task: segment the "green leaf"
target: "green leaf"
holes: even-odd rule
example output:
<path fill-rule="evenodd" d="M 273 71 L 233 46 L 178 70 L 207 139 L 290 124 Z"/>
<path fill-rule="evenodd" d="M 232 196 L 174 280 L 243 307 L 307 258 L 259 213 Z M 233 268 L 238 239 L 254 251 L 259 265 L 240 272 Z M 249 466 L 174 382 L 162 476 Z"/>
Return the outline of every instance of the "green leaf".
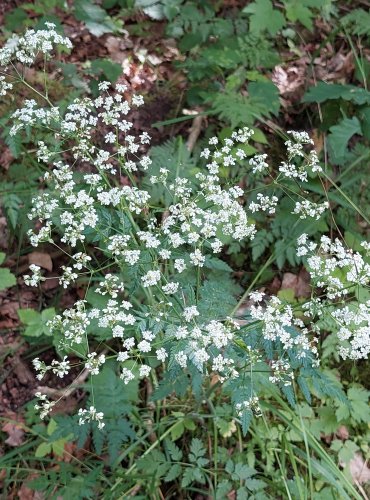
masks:
<path fill-rule="evenodd" d="M 27 325 L 23 335 L 34 337 L 37 337 L 43 335 L 41 334 L 49 335 L 50 331 L 46 323 L 55 316 L 55 308 L 49 308 L 44 310 L 41 314 L 37 311 L 33 309 L 22 309 L 18 310 L 18 315 L 23 324 Z"/>
<path fill-rule="evenodd" d="M 52 449 L 52 445 L 49 443 L 43 442 L 36 448 L 35 455 L 36 458 L 41 458 L 51 453 Z"/>
<path fill-rule="evenodd" d="M 316 86 L 311 86 L 304 96 L 302 100 L 304 102 L 310 103 L 314 102 L 321 103 L 329 100 L 342 99 L 353 102 L 359 105 L 370 104 L 370 92 L 362 88 L 351 85 L 332 84 L 320 81 Z"/>
<path fill-rule="evenodd" d="M 118 78 L 122 73 L 122 66 L 119 64 L 108 59 L 102 59 L 96 59 L 91 62 L 91 70 L 94 74 L 98 75 L 103 74 L 106 80 L 110 81 L 112 83 L 116 82 Z"/>
<path fill-rule="evenodd" d="M 11 152 L 14 158 L 18 158 L 22 150 L 23 139 L 21 133 L 17 133 L 16 135 L 11 136 L 8 134 L 5 139 L 6 144 L 8 145 Z"/>
<path fill-rule="evenodd" d="M 41 316 L 39 312 L 33 309 L 21 309 L 19 310 L 18 311 L 18 315 L 23 324 L 27 324 L 25 325 L 34 324 L 40 322 Z"/>
<path fill-rule="evenodd" d="M 157 0 L 135 0 L 135 7 L 141 9 L 144 13 L 150 17 L 155 20 L 162 20 L 165 16 L 164 7 L 161 1 Z"/>
<path fill-rule="evenodd" d="M 0 265 L 4 263 L 6 256 L 6 254 L 4 252 L 0 252 Z"/>
<path fill-rule="evenodd" d="M 352 387 L 348 390 L 347 395 L 351 405 L 350 415 L 355 421 L 360 422 L 365 422 L 365 423 L 370 421 L 370 415 L 369 396 L 370 392 L 365 389 L 361 387 Z"/>
<path fill-rule="evenodd" d="M 75 17 L 79 20 L 85 22 L 87 29 L 94 35 L 98 37 L 106 33 L 114 32 L 116 30 L 116 26 L 105 10 L 100 7 L 90 0 L 76 0 L 74 3 L 75 13 Z"/>
<path fill-rule="evenodd" d="M 256 470 L 252 468 L 247 466 L 246 464 L 241 463 L 237 463 L 232 474 L 232 478 L 237 481 L 242 481 L 247 479 L 254 475 L 256 472 Z"/>
<path fill-rule="evenodd" d="M 346 440 L 339 452 L 338 455 L 339 460 L 347 465 L 354 456 L 355 452 L 359 450 L 359 447 L 354 442 L 350 440 Z"/>
<path fill-rule="evenodd" d="M 315 14 L 304 4 L 311 3 L 304 0 L 290 0 L 284 2 L 285 4 L 287 18 L 291 21 L 295 23 L 297 21 L 301 22 L 305 27 L 311 31 L 313 28 L 312 18 Z"/>
<path fill-rule="evenodd" d="M 174 426 L 171 431 L 171 437 L 173 441 L 175 441 L 180 438 L 183 434 L 185 430 L 184 424 L 182 420 L 179 420 Z"/>
<path fill-rule="evenodd" d="M 182 471 L 182 468 L 180 464 L 173 464 L 167 474 L 164 479 L 165 482 L 169 482 L 174 480 L 178 477 L 179 477 Z"/>
<path fill-rule="evenodd" d="M 53 419 L 51 419 L 47 427 L 47 432 L 48 436 L 51 436 L 56 430 L 58 426 L 57 422 Z"/>
<path fill-rule="evenodd" d="M 243 9 L 242 12 L 250 14 L 250 32 L 257 34 L 266 30 L 273 36 L 285 26 L 286 22 L 284 16 L 280 11 L 273 9 L 273 3 L 269 0 L 257 0 Z"/>
<path fill-rule="evenodd" d="M 55 441 L 52 443 L 51 444 L 53 453 L 58 456 L 60 457 L 62 456 L 64 452 L 64 448 L 66 441 L 65 439 L 60 439 L 56 441 Z"/>
<path fill-rule="evenodd" d="M 245 96 L 235 91 L 226 90 L 224 93 L 219 92 L 212 98 L 212 111 L 220 116 L 220 118 L 229 122 L 232 128 L 243 125 L 253 125 L 256 120 L 262 117 L 270 117 L 272 114 L 277 115 L 280 108 L 280 103 L 278 89 L 272 82 L 266 81 L 249 82 L 248 89 L 249 95 Z"/>
<path fill-rule="evenodd" d="M 240 418 L 241 420 L 242 430 L 244 437 L 248 432 L 249 428 L 253 415 L 252 411 L 250 410 L 244 410 Z"/>
<path fill-rule="evenodd" d="M 188 486 L 195 480 L 194 475 L 193 473 L 194 469 L 190 467 L 189 467 L 185 469 L 182 479 L 181 486 L 182 488 L 186 488 Z"/>
<path fill-rule="evenodd" d="M 13 286 L 16 285 L 16 279 L 15 275 L 10 272 L 9 269 L 4 268 L 0 268 L 0 290 L 4 290 L 5 289 Z"/>
<path fill-rule="evenodd" d="M 344 26 L 350 27 L 352 35 L 365 36 L 370 36 L 370 11 L 362 9 L 355 9 L 351 11 L 341 19 Z"/>
<path fill-rule="evenodd" d="M 340 165 L 344 162 L 348 153 L 348 149 L 347 146 L 350 139 L 354 134 L 362 135 L 361 125 L 357 117 L 350 118 L 345 118 L 337 125 L 332 126 L 330 129 L 330 133 L 328 137 L 328 143 L 331 157 L 333 162 Z"/>
<path fill-rule="evenodd" d="M 8 31 L 13 32 L 23 30 L 25 22 L 29 17 L 24 11 L 24 10 L 20 8 L 16 8 L 5 14 L 5 21 L 4 26 Z"/>
<path fill-rule="evenodd" d="M 183 454 L 179 447 L 176 444 L 169 440 L 167 440 L 166 439 L 165 444 L 173 461 L 180 461 L 182 458 Z"/>
<path fill-rule="evenodd" d="M 296 302 L 295 295 L 295 290 L 291 288 L 287 288 L 278 291 L 277 296 L 284 301 L 288 302 L 289 303 L 294 303 Z"/>
<path fill-rule="evenodd" d="M 205 456 L 206 450 L 204 447 L 203 443 L 200 439 L 196 438 L 193 438 L 191 442 L 190 448 L 189 459 L 192 462 L 196 462 L 197 458 Z"/>
<path fill-rule="evenodd" d="M 317 409 L 317 411 L 320 417 L 321 426 L 322 430 L 325 434 L 330 434 L 334 432 L 338 429 L 339 425 L 335 414 L 334 408 L 330 407 L 322 407 Z"/>

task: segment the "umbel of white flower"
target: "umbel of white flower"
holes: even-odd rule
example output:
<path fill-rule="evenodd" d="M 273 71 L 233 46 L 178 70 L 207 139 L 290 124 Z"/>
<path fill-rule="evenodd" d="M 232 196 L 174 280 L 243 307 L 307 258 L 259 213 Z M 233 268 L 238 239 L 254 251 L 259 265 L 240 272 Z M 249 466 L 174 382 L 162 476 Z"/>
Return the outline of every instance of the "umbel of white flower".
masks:
<path fill-rule="evenodd" d="M 51 333 L 61 335 L 60 350 L 66 353 L 62 361 L 53 361 L 50 366 L 38 358 L 33 361 L 40 380 L 51 369 L 59 378 L 67 375 L 72 367 L 67 355 L 74 353 L 79 346 L 87 352 L 80 366 L 92 374 L 92 383 L 108 359 L 114 360 L 125 384 L 136 378 L 149 377 L 154 361 L 165 364 L 164 371 L 173 369 L 196 370 L 205 377 L 215 372 L 224 383 L 250 373 L 254 363 L 269 359 L 270 381 L 281 386 L 289 386 L 294 378 L 291 358 L 297 367 L 318 366 L 316 341 L 320 328 L 320 318 L 334 300 L 336 306 L 330 313 L 337 322 L 341 356 L 357 359 L 365 357 L 369 354 L 369 302 L 361 305 L 351 294 L 351 286 L 369 285 L 369 265 L 359 253 L 344 249 L 339 243 L 323 238 L 320 245 L 309 241 L 305 235 L 300 238 L 297 256 L 304 259 L 316 285 L 326 290 L 326 297 L 319 300 L 313 296 L 304 307 L 309 323 L 297 316 L 292 306 L 273 296 L 267 301 L 258 291 L 251 294 L 250 324 L 240 325 L 234 314 L 237 308 L 224 318 L 216 310 L 213 318 L 206 317 L 199 298 L 202 286 L 206 285 L 210 268 L 225 265 L 216 256 L 232 243 L 243 244 L 255 237 L 257 230 L 253 220 L 256 213 L 264 212 L 271 216 L 278 212 L 282 186 L 306 182 L 322 172 L 316 152 L 311 149 L 312 141 L 305 132 L 288 132 L 287 159 L 274 170 L 269 166 L 266 153 L 247 159 L 246 147 L 253 132 L 247 128 L 234 131 L 227 139 L 211 138 L 200 159 L 204 164 L 191 179 L 174 174 L 169 168 L 160 168 L 159 174 L 149 176 L 151 182 L 164 185 L 170 201 L 166 206 L 154 204 L 148 191 L 140 187 L 140 178 L 152 165 L 148 148 L 151 139 L 147 132 L 136 134 L 127 114 L 143 105 L 142 95 L 130 95 L 126 86 L 117 84 L 113 90 L 108 82 L 99 83 L 100 95 L 96 98 L 85 97 L 73 100 L 63 111 L 52 104 L 45 91 L 43 107 L 30 98 L 13 114 L 11 134 L 20 134 L 24 130 L 49 131 L 38 144 L 37 159 L 47 169 L 44 178 L 45 190 L 35 197 L 29 217 L 36 225 L 28 233 L 31 244 L 36 247 L 44 242 L 61 247 L 69 257 L 69 264 L 60 267 L 59 284 L 66 289 L 80 279 L 87 283 L 88 296 L 54 317 L 49 323 Z M 31 64 L 40 54 L 49 57 L 56 46 L 71 47 L 70 40 L 56 33 L 53 25 L 47 24 L 44 30 L 30 30 L 22 37 L 13 37 L 0 52 L 0 62 L 9 74 L 15 64 Z M 253 201 L 246 203 L 248 195 L 238 183 L 225 185 L 219 175 L 222 170 L 231 170 L 236 166 L 243 170 L 243 175 L 272 177 L 272 182 L 264 186 L 270 193 L 257 193 Z M 310 201 L 298 195 L 293 213 L 302 218 L 320 218 L 328 206 L 326 200 Z M 103 414 L 94 406 L 79 411 L 80 423 L 93 422 L 103 429 Z M 259 415 L 258 395 L 246 394 L 236 407 L 237 415 L 249 410 Z M 32 265 L 24 281 L 30 286 L 39 286 L 46 278 L 39 266 Z M 91 335 L 96 330 L 104 333 L 104 341 L 109 347 L 109 355 L 101 351 Z M 38 408 L 43 419 L 55 404 L 40 394 Z M 0 81 L 2 93 L 10 89 L 6 79 Z M 257 342 L 249 339 L 248 332 L 252 326 Z M 347 272 L 344 280 L 335 272 L 338 268 Z M 95 257 L 95 248 L 103 255 L 101 263 Z M 340 301 L 350 295 L 353 300 L 346 305 Z M 124 175 L 128 181 L 123 184 L 119 181 Z"/>

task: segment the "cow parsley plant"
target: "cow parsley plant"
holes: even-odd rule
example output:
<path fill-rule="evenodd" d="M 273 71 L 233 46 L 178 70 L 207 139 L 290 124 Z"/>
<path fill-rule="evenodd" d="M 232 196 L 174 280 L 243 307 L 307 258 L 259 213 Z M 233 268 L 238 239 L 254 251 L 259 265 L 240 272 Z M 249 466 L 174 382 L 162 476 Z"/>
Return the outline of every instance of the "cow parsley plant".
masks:
<path fill-rule="evenodd" d="M 306 132 L 288 132 L 286 160 L 273 168 L 265 153 L 248 157 L 246 147 L 254 131 L 245 128 L 234 131 L 226 140 L 212 137 L 200 156 L 199 165 L 192 175 L 178 175 L 166 167 L 151 175 L 150 135 L 135 129 L 129 118 L 131 112 L 144 104 L 143 96 L 131 93 L 123 84 L 99 83 L 99 97 L 79 97 L 62 108 L 50 102 L 47 89 L 36 89 L 24 80 L 22 67 L 47 61 L 58 46 L 69 50 L 73 45 L 48 22 L 44 29 L 12 37 L 0 51 L 0 62 L 3 67 L 0 89 L 2 95 L 21 83 L 35 93 L 12 116 L 11 135 L 33 132 L 38 139 L 36 159 L 46 170 L 29 216 L 35 227 L 27 234 L 34 248 L 46 243 L 62 249 L 67 261 L 59 268 L 59 283 L 64 289 L 78 285 L 85 293 L 73 306 L 59 313 L 48 323 L 60 358 L 49 365 L 37 358 L 33 362 L 39 381 L 50 371 L 63 379 L 75 365 L 91 373 L 91 384 L 106 362 L 114 363 L 125 385 L 135 379 L 175 378 L 186 372 L 193 379 L 216 377 L 231 395 L 237 417 L 251 414 L 260 415 L 256 366 L 264 368 L 270 382 L 288 392 L 295 380 L 313 377 L 319 365 L 317 345 L 323 316 L 328 315 L 336 322 L 340 356 L 358 360 L 368 356 L 370 349 L 370 300 L 362 301 L 359 291 L 368 287 L 370 278 L 369 243 L 362 243 L 363 252 L 353 251 L 338 240 L 332 240 L 325 236 L 316 242 L 303 233 L 299 238 L 296 257 L 302 259 L 311 275 L 311 298 L 299 309 L 279 298 L 251 289 L 242 294 L 223 256 L 230 245 L 249 242 L 257 235 L 256 213 L 270 217 L 279 211 L 282 196 L 287 194 L 293 201 L 295 218 L 318 220 L 329 207 L 328 200 L 311 201 L 305 187 L 309 179 L 319 178 L 323 170 Z M 243 177 L 266 177 L 264 188 L 248 203 L 248 194 L 239 179 L 227 182 L 222 180 L 221 171 L 233 171 L 237 166 Z M 79 411 L 79 423 L 94 422 L 103 430 L 104 416 L 97 403 Z M 145 174 L 151 185 L 163 185 L 170 203 L 153 203 L 149 189 L 143 189 L 141 180 Z M 24 282 L 30 286 L 41 286 L 48 279 L 40 267 L 32 264 Z M 56 403 L 38 392 L 40 416 L 44 419 Z M 248 312 L 240 313 L 243 303 Z"/>

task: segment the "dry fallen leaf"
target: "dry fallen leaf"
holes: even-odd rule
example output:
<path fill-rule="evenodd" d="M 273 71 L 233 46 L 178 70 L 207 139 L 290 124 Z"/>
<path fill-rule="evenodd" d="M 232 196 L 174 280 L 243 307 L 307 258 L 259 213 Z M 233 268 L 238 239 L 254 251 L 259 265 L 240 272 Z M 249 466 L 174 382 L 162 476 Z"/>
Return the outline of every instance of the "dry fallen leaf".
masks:
<path fill-rule="evenodd" d="M 295 294 L 295 298 L 305 298 L 309 297 L 311 293 L 310 280 L 310 276 L 308 272 L 302 267 L 298 275 L 291 273 L 284 273 L 282 282 L 281 287 L 282 290 L 287 289 L 293 289 Z"/>
<path fill-rule="evenodd" d="M 340 439 L 344 441 L 348 439 L 349 437 L 349 432 L 346 426 L 342 425 L 341 425 L 336 432 L 336 436 Z"/>
<path fill-rule="evenodd" d="M 17 497 L 21 500 L 44 500 L 45 498 L 45 494 L 41 491 L 32 490 L 32 489 L 27 486 L 27 481 L 30 481 L 39 477 L 35 474 L 31 474 L 27 479 L 21 486 L 17 493 Z"/>
<path fill-rule="evenodd" d="M 18 379 L 21 384 L 27 386 L 31 382 L 33 383 L 35 379 L 34 375 L 25 363 L 17 356 L 15 356 L 12 361 L 12 363 L 14 367 L 14 372 L 16 375 Z"/>
<path fill-rule="evenodd" d="M 3 425 L 2 430 L 3 432 L 7 433 L 9 437 L 4 442 L 10 446 L 15 447 L 22 445 L 24 441 L 24 435 L 25 433 L 22 427 L 22 423 L 12 422 L 8 422 Z"/>
<path fill-rule="evenodd" d="M 49 254 L 35 251 L 35 252 L 30 253 L 28 256 L 29 264 L 33 264 L 43 268 L 49 271 L 52 271 L 53 265 L 52 260 Z"/>
<path fill-rule="evenodd" d="M 365 462 L 361 453 L 355 453 L 354 457 L 349 463 L 349 469 L 352 477 L 354 481 L 360 484 L 364 484 L 370 481 L 370 469 L 366 462 Z"/>

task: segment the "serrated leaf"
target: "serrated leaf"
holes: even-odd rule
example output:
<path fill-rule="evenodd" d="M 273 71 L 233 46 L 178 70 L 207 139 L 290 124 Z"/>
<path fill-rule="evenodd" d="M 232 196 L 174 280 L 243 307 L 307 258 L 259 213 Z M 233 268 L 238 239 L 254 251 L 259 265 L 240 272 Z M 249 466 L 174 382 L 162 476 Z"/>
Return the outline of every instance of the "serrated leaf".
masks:
<path fill-rule="evenodd" d="M 165 444 L 173 461 L 180 461 L 182 458 L 183 454 L 179 447 L 176 444 L 169 440 L 167 440 L 166 439 Z"/>
<path fill-rule="evenodd" d="M 350 26 L 351 31 L 354 35 L 365 36 L 370 36 L 370 14 L 369 10 L 359 9 L 352 10 L 346 15 L 342 19 L 342 23 L 346 26 Z"/>
<path fill-rule="evenodd" d="M 240 418 L 241 422 L 242 430 L 244 437 L 248 432 L 251 421 L 253 417 L 253 414 L 251 410 L 244 410 Z"/>
<path fill-rule="evenodd" d="M 369 422 L 370 420 L 369 394 L 369 391 L 361 387 L 352 387 L 348 390 L 347 395 L 351 405 L 351 409 L 350 416 L 358 422 Z"/>
<path fill-rule="evenodd" d="M 182 489 L 183 488 L 185 488 L 188 486 L 194 481 L 193 468 L 189 467 L 185 469 L 182 479 L 181 484 Z"/>
<path fill-rule="evenodd" d="M 303 0 L 288 0 L 290 1 L 285 1 L 286 15 L 289 20 L 293 22 L 298 21 L 311 31 L 313 27 L 312 19 L 314 15 L 312 11 L 308 7 L 305 3 L 307 3 Z"/>
<path fill-rule="evenodd" d="M 198 457 L 204 456 L 206 452 L 202 441 L 201 440 L 197 438 L 193 438 L 191 442 L 190 448 L 191 454 L 194 456 L 189 460 L 194 461 Z M 190 454 L 189 457 L 190 459 Z"/>
<path fill-rule="evenodd" d="M 278 89 L 272 82 L 264 81 L 250 82 L 248 89 L 249 95 L 246 96 L 234 91 L 219 92 L 212 100 L 212 111 L 217 114 L 223 119 L 230 122 L 232 128 L 242 125 L 247 125 L 251 126 L 258 119 L 262 117 L 270 117 L 272 113 L 276 116 L 280 108 L 280 103 Z"/>
<path fill-rule="evenodd" d="M 348 464 L 355 454 L 355 452 L 359 450 L 359 448 L 356 443 L 350 440 L 346 440 L 339 452 L 338 457 L 340 461 L 346 464 Z"/>
<path fill-rule="evenodd" d="M 63 455 L 64 451 L 64 446 L 66 442 L 64 439 L 60 439 L 58 440 L 53 442 L 52 445 L 52 450 L 55 455 L 59 457 L 60 457 Z"/>
<path fill-rule="evenodd" d="M 232 474 L 232 478 L 235 480 L 240 481 L 248 479 L 256 473 L 256 470 L 242 463 L 237 463 Z"/>
<path fill-rule="evenodd" d="M 268 31 L 273 36 L 285 26 L 286 22 L 282 13 L 278 10 L 273 8 L 273 3 L 269 0 L 257 0 L 245 8 L 241 11 L 250 15 L 250 31 L 253 33 L 258 34 L 264 31 Z"/>
<path fill-rule="evenodd" d="M 108 59 L 102 59 L 96 59 L 91 62 L 91 69 L 93 73 L 98 75 L 102 73 L 107 80 L 114 83 L 122 73 L 122 66 L 119 64 Z"/>
<path fill-rule="evenodd" d="M 182 468 L 180 464 L 173 464 L 167 474 L 164 479 L 165 482 L 169 482 L 174 480 L 178 477 L 179 477 L 182 471 Z"/>
<path fill-rule="evenodd" d="M 18 133 L 17 134 L 12 136 L 8 134 L 5 139 L 6 144 L 8 145 L 12 155 L 14 158 L 18 158 L 22 150 L 23 139 L 22 138 L 22 134 Z"/>

